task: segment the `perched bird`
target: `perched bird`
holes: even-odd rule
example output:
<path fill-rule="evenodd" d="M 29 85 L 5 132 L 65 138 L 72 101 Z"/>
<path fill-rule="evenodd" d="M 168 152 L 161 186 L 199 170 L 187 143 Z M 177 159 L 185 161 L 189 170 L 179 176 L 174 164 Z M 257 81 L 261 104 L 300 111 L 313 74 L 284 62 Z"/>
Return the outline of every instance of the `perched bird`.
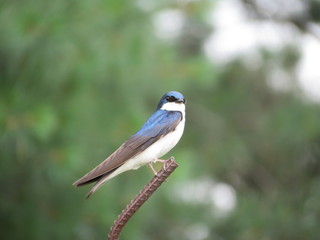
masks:
<path fill-rule="evenodd" d="M 137 169 L 142 166 L 148 164 L 154 173 L 158 174 L 153 167 L 152 163 L 157 162 L 165 163 L 165 160 L 158 159 L 170 151 L 178 142 L 183 134 L 185 122 L 185 99 L 183 95 L 176 91 L 170 91 L 162 96 L 156 110 L 138 131 L 127 140 L 114 152 L 100 164 L 73 184 L 76 186 L 81 186 L 95 182 L 95 184 L 91 189 L 87 195 L 87 198 L 91 196 L 103 183 L 123 172 L 134 169 Z"/>

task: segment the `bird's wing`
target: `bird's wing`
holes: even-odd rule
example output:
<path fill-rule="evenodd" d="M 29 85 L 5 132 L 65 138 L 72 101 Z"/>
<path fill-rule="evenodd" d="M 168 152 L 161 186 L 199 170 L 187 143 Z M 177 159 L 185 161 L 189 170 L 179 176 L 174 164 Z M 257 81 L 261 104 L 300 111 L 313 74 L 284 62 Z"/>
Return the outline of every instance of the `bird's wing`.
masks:
<path fill-rule="evenodd" d="M 81 178 L 72 185 L 81 186 L 89 183 L 97 181 L 103 176 L 113 171 L 130 159 L 144 150 L 161 138 L 167 134 L 175 130 L 175 129 L 182 119 L 182 115 L 181 112 L 175 111 L 168 111 L 158 110 L 151 116 L 141 128 L 141 129 L 132 136 L 125 142 L 113 153 L 99 165 Z"/>

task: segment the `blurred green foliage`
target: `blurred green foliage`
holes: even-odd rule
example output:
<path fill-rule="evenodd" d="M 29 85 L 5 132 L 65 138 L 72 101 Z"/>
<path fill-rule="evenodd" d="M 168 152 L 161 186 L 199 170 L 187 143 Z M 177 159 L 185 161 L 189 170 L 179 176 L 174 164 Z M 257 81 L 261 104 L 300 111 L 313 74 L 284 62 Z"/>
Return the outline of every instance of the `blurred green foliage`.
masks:
<path fill-rule="evenodd" d="M 103 239 L 119 213 L 151 177 L 151 172 L 145 168 L 125 173 L 107 183 L 88 202 L 84 198 L 87 188 L 74 188 L 71 183 L 99 163 L 140 127 L 155 108 L 158 100 L 168 90 L 178 90 L 187 97 L 187 122 L 184 136 L 179 144 L 171 153 L 181 165 L 173 175 L 132 219 L 124 229 L 122 239 L 241 239 L 245 240 L 268 239 L 319 239 L 320 203 L 320 116 L 319 105 L 303 99 L 294 92 L 276 92 L 267 85 L 267 72 L 276 65 L 294 76 L 294 67 L 300 56 L 298 46 L 289 46 L 274 53 L 260 48 L 263 64 L 257 69 L 248 69 L 242 59 L 238 59 L 220 68 L 209 62 L 199 48 L 205 39 L 206 33 L 190 44 L 187 33 L 173 43 L 160 40 L 155 36 L 151 20 L 154 13 L 169 7 L 180 8 L 197 27 L 210 31 L 204 20 L 209 1 L 198 1 L 180 5 L 169 1 L 158 3 L 152 11 L 143 11 L 135 1 L 117 1 L 113 0 L 95 1 L 46 1 L 30 0 L 25 2 L 15 1 L 2 1 L 0 11 L 0 175 L 1 187 L 0 210 L 0 236 L 5 239 Z M 237 198 L 236 207 L 226 216 L 218 217 L 204 204 L 193 204 L 175 200 L 174 183 L 181 183 L 204 176 L 228 184 L 234 188 Z M 192 225 L 205 226 L 210 230 L 203 238 L 192 237 L 187 231 Z"/>

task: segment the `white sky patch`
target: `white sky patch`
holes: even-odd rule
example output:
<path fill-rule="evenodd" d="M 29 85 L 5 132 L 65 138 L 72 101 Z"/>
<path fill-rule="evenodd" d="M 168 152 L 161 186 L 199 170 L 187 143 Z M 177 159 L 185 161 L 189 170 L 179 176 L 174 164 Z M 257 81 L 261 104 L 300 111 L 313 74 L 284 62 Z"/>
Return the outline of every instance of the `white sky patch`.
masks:
<path fill-rule="evenodd" d="M 185 230 L 185 239 L 196 240 L 201 240 L 208 239 L 209 235 L 209 228 L 206 224 L 202 223 L 198 223 L 190 226 Z"/>
<path fill-rule="evenodd" d="M 238 1 L 230 0 L 224 0 L 226 1 L 221 1 L 216 5 L 215 5 L 210 13 L 207 18 L 208 19 L 208 23 L 212 25 L 215 29 L 214 33 L 210 35 L 208 39 L 205 42 L 203 48 L 204 48 L 204 52 L 209 59 L 214 62 L 226 62 L 230 60 L 234 56 L 235 52 L 244 51 L 249 47 L 251 48 L 253 43 L 251 41 L 250 32 L 251 32 L 245 24 L 243 24 L 244 20 L 244 15 L 242 11 L 241 5 L 239 5 Z M 238 35 L 240 32 L 240 36 Z"/>
<path fill-rule="evenodd" d="M 220 28 L 226 28 L 233 27 L 236 23 L 244 21 L 245 19 L 244 11 L 241 4 L 236 0 L 223 0 L 225 1 L 220 1 L 216 4 L 213 6 L 212 11 L 209 12 L 207 16 L 207 21 L 210 25 L 211 24 Z"/>
<path fill-rule="evenodd" d="M 234 189 L 229 185 L 224 183 L 215 183 L 213 187 L 210 192 L 210 197 L 216 208 L 223 212 L 228 212 L 232 210 L 235 206 L 236 202 Z"/>
<path fill-rule="evenodd" d="M 217 217 L 226 215 L 235 208 L 237 199 L 235 190 L 231 187 L 233 186 L 220 182 L 216 182 L 211 179 L 205 178 L 196 180 L 189 181 L 176 185 L 174 192 L 176 193 L 175 197 L 177 201 L 182 201 L 189 204 L 200 204 L 209 205 L 212 211 L 213 216 Z"/>
<path fill-rule="evenodd" d="M 168 40 L 172 40 L 176 38 L 180 35 L 185 19 L 185 18 L 182 12 L 178 10 L 172 9 L 166 9 L 168 10 L 163 10 L 159 12 L 154 15 L 152 20 L 156 36 L 162 39 Z"/>
<path fill-rule="evenodd" d="M 282 69 L 278 68 L 274 68 L 269 74 L 268 79 L 268 85 L 273 89 L 280 92 L 285 92 L 290 91 L 292 87 L 292 83 L 290 79 L 290 77 L 287 72 Z"/>
<path fill-rule="evenodd" d="M 303 54 L 298 66 L 297 70 L 297 74 L 299 78 L 299 82 L 302 88 L 306 93 L 311 100 L 318 102 L 320 102 L 320 63 L 320 44 L 318 40 L 311 36 L 305 36 L 302 42 Z"/>

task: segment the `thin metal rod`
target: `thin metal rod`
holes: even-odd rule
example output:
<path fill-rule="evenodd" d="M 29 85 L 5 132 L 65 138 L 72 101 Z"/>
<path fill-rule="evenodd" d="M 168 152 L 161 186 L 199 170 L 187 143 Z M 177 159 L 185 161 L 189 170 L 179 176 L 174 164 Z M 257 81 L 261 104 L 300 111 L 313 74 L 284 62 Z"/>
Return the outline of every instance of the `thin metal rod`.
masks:
<path fill-rule="evenodd" d="M 156 177 L 155 175 L 151 180 L 139 193 L 126 207 L 118 217 L 115 221 L 109 232 L 108 237 L 109 240 L 118 240 L 121 232 L 123 228 L 129 220 L 135 213 L 149 198 L 160 186 L 168 177 L 178 166 L 173 157 L 170 157 L 164 164 L 162 168 L 158 173 Z"/>

